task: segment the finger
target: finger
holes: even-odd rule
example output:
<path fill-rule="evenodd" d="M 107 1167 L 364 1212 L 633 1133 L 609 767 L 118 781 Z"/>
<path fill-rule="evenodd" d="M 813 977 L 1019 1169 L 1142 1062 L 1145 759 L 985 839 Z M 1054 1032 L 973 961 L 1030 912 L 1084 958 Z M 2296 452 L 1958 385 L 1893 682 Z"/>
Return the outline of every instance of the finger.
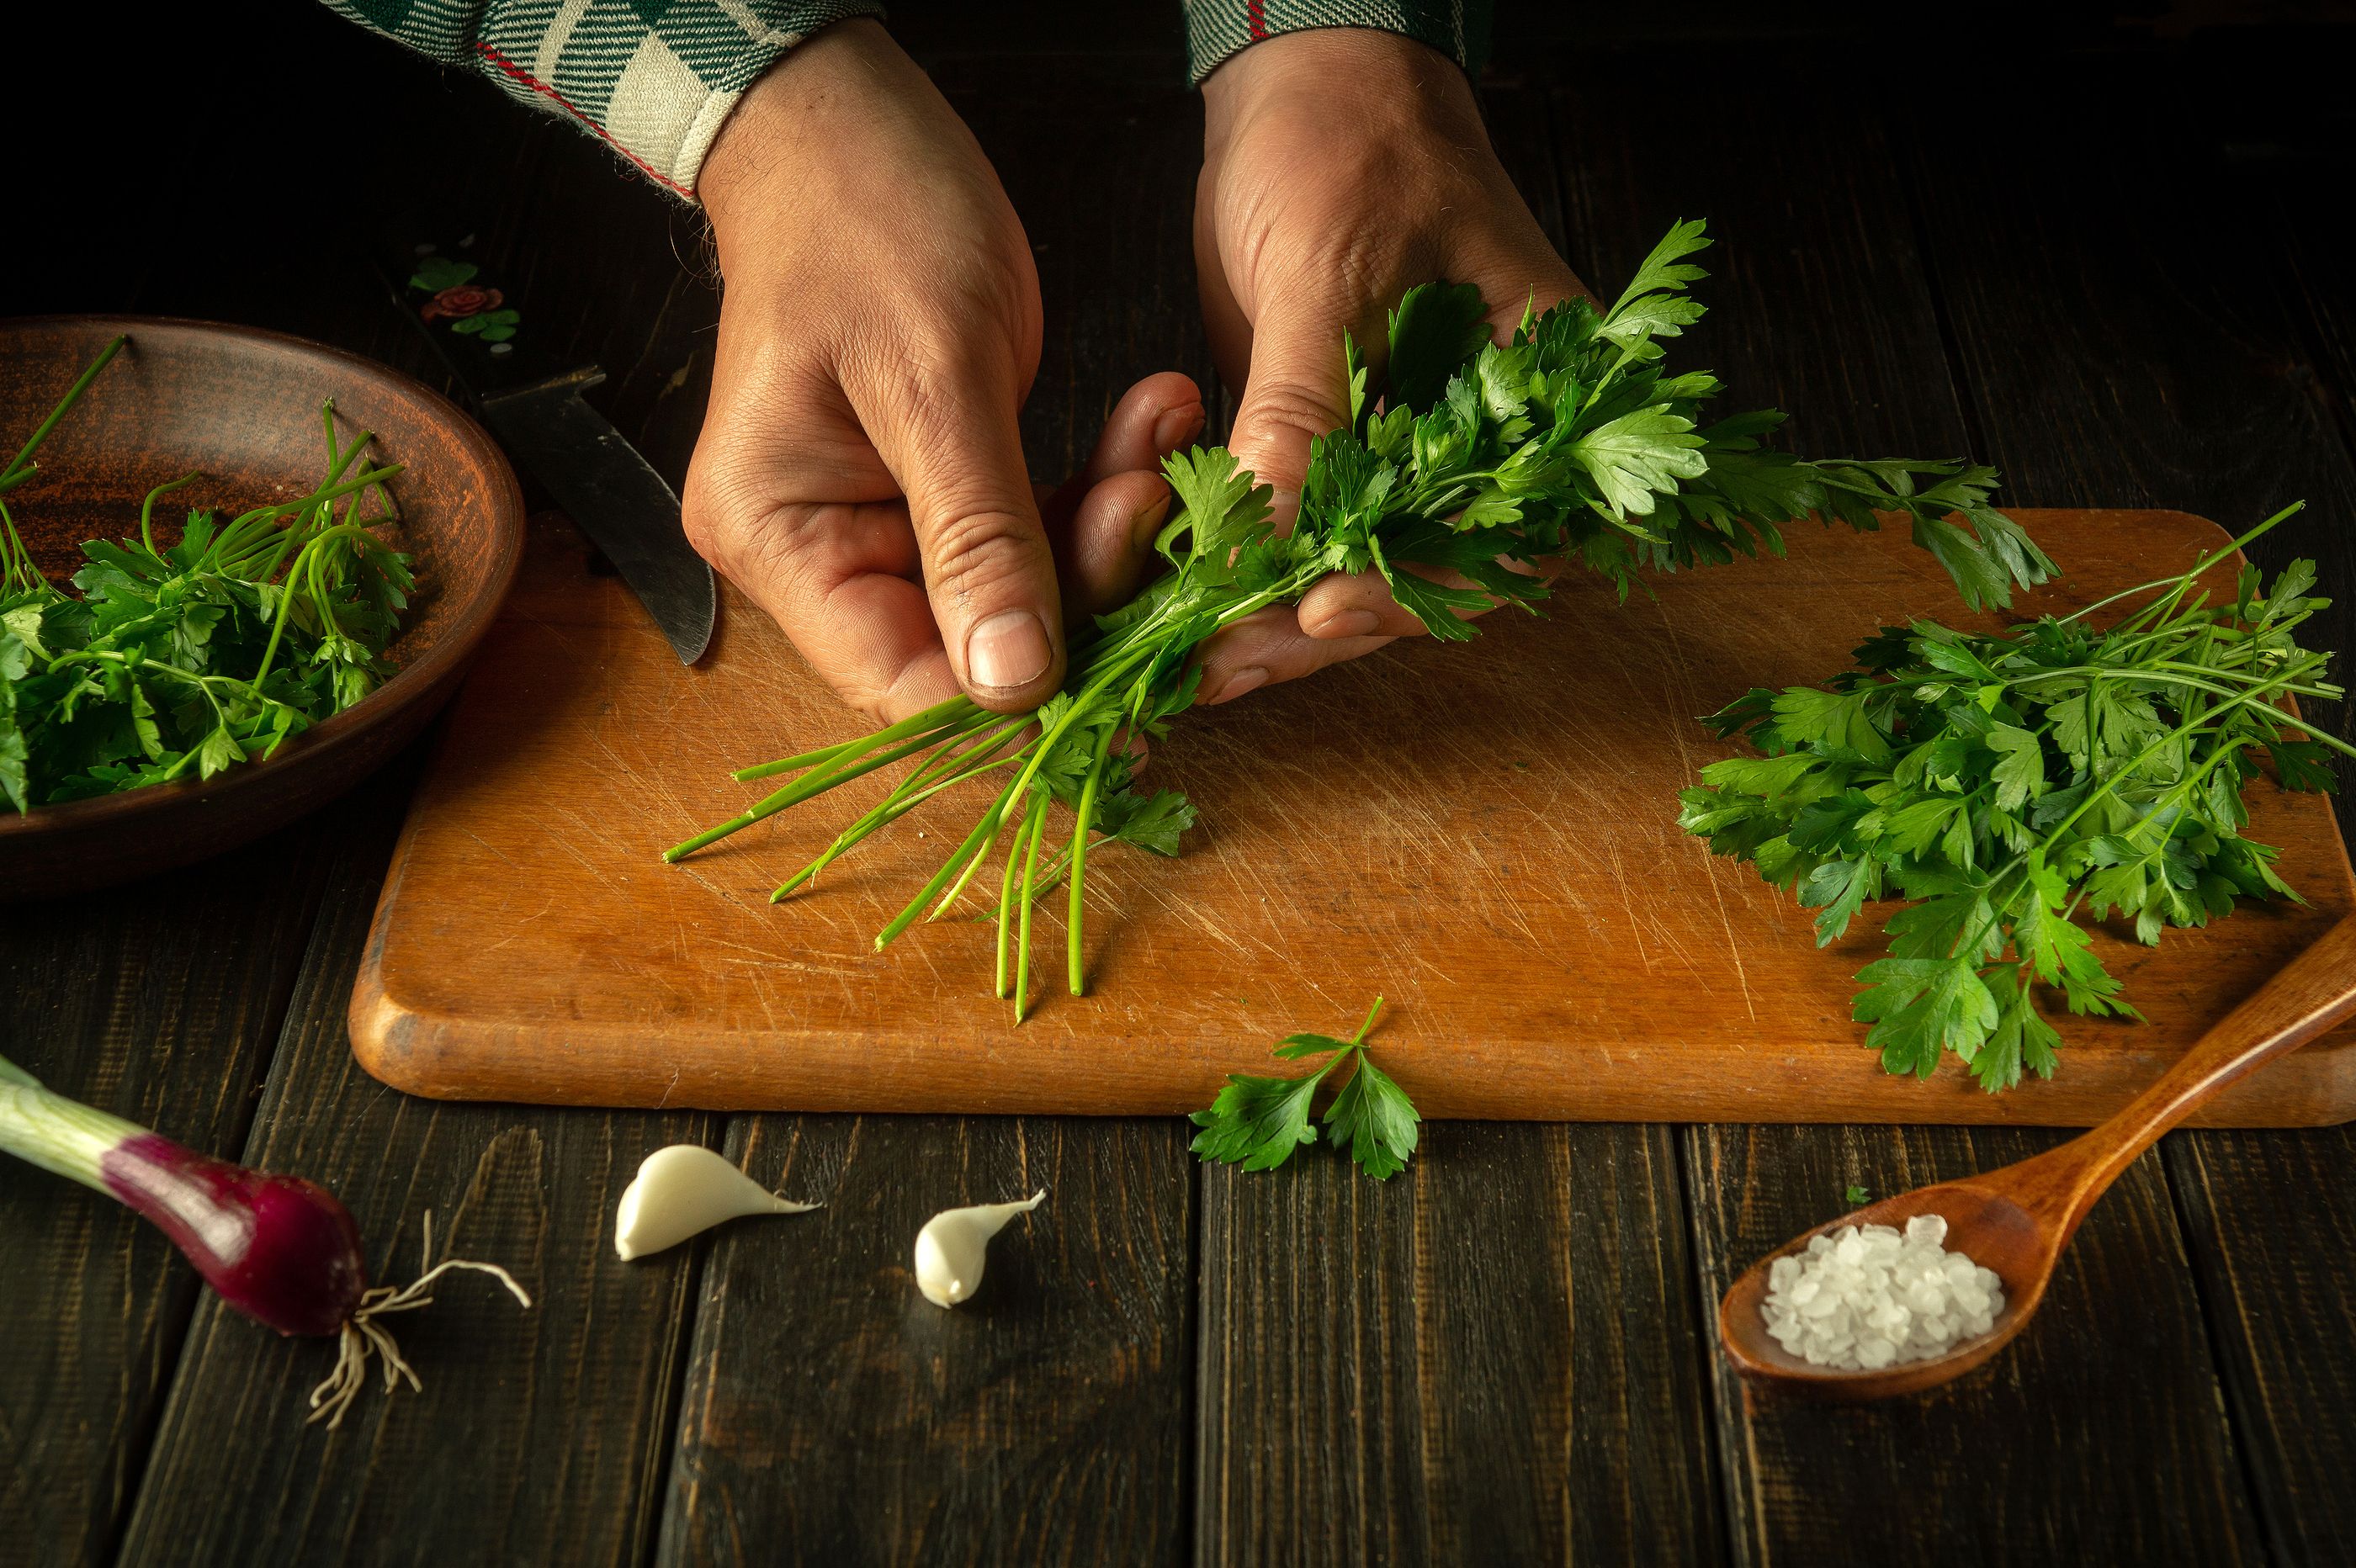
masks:
<path fill-rule="evenodd" d="M 1050 536 L 1056 548 L 1060 582 L 1064 583 L 1068 617 L 1074 622 L 1115 609 L 1131 597 L 1149 574 L 1153 541 L 1169 512 L 1171 497 L 1160 472 L 1161 459 L 1199 437 L 1206 415 L 1192 380 L 1171 371 L 1147 378 L 1130 389 L 1110 417 L 1086 469 L 1064 488 L 1071 502 L 1059 528 L 1050 511 Z"/>
<path fill-rule="evenodd" d="M 888 723 L 953 696 L 958 688 L 916 575 L 919 557 L 905 510 L 896 503 L 785 505 L 718 533 L 711 551 L 714 565 L 781 626 L 815 671 L 851 705 Z"/>
<path fill-rule="evenodd" d="M 1197 704 L 1210 705 L 1231 700 L 1266 685 L 1303 677 L 1331 665 L 1375 651 L 1393 639 L 1382 635 L 1320 640 L 1302 634 L 1295 613 L 1286 606 L 1270 606 L 1221 631 L 1204 645 Z"/>
<path fill-rule="evenodd" d="M 1172 496 L 1165 480 L 1156 472 L 1134 471 L 1114 475 L 1088 491 L 1059 541 L 1059 563 L 1068 610 L 1074 620 L 1106 613 L 1129 602 L 1145 580 L 1155 539 L 1171 509 Z"/>
<path fill-rule="evenodd" d="M 1312 586 L 1302 597 L 1296 611 L 1299 626 L 1307 636 L 1322 639 L 1343 639 L 1373 635 L 1407 636 L 1429 635 L 1419 618 L 1398 604 L 1380 572 L 1369 572 L 1329 575 Z M 1455 574 L 1431 573 L 1437 580 L 1447 581 Z"/>
<path fill-rule="evenodd" d="M 1328 291 L 1286 293 L 1269 302 L 1253 325 L 1249 370 L 1228 443 L 1241 464 L 1273 489 L 1272 504 L 1279 529 L 1289 529 L 1298 511 L 1299 495 L 1312 440 L 1348 423 L 1347 391 L 1340 335 L 1346 329 L 1362 346 L 1381 324 L 1379 308 L 1352 304 Z"/>
<path fill-rule="evenodd" d="M 1016 417 L 1022 381 L 1014 368 L 976 346 L 953 344 L 936 353 L 871 369 L 845 388 L 868 435 L 906 497 L 934 620 L 959 686 L 984 708 L 1011 712 L 1040 706 L 1055 692 L 1063 674 L 1062 613 L 1053 560 L 1023 462 Z"/>
<path fill-rule="evenodd" d="M 1201 393 L 1192 379 L 1181 372 L 1166 371 L 1146 377 L 1129 388 L 1108 417 L 1084 468 L 1057 493 L 1076 498 L 1088 487 L 1114 475 L 1129 471 L 1159 469 L 1161 457 L 1195 439 L 1207 419 Z"/>
<path fill-rule="evenodd" d="M 1042 517 L 1052 539 L 1068 525 L 1092 487 L 1115 475 L 1136 470 L 1159 471 L 1162 458 L 1200 434 L 1207 417 L 1201 397 L 1192 379 L 1178 372 L 1164 372 L 1147 377 L 1129 389 L 1112 410 L 1082 469 L 1049 493 L 1039 486 Z"/>

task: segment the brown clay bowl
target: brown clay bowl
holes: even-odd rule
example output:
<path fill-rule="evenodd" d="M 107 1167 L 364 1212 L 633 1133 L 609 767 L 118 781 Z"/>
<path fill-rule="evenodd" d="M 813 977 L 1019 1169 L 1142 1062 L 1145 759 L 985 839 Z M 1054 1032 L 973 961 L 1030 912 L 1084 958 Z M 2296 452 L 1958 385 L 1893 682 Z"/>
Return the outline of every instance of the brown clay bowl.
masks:
<path fill-rule="evenodd" d="M 454 404 L 416 381 L 362 357 L 287 336 L 226 325 L 129 316 L 69 316 L 0 321 L 0 457 L 4 464 L 112 336 L 126 335 L 127 345 L 37 452 L 40 473 L 6 497 L 27 544 L 55 581 L 80 564 L 80 540 L 136 535 L 139 502 L 151 487 L 195 469 L 206 476 L 157 504 L 175 538 L 187 508 L 214 507 L 225 518 L 253 506 L 308 492 L 327 468 L 319 406 L 330 395 L 352 427 L 376 432 L 378 455 L 410 465 L 391 485 L 404 517 L 385 536 L 412 556 L 419 584 L 401 635 L 388 651 L 398 671 L 366 699 L 284 744 L 270 760 L 238 765 L 209 781 L 173 783 L 16 813 L 0 799 L 0 899 L 21 899 L 99 887 L 194 861 L 244 843 L 339 795 L 413 738 L 454 690 L 515 578 L 522 542 L 523 509 L 518 481 L 493 440 Z"/>

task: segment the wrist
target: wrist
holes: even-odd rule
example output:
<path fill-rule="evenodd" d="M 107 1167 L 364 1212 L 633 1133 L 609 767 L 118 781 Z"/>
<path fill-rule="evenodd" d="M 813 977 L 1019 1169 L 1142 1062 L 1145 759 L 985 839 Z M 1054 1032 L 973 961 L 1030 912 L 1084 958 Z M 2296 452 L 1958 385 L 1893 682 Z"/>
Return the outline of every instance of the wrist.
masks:
<path fill-rule="evenodd" d="M 796 189 L 807 187 L 810 158 L 841 143 L 827 127 L 873 95 L 886 91 L 900 69 L 916 69 L 882 26 L 871 17 L 855 17 L 830 26 L 794 48 L 758 79 L 729 114 L 704 162 L 696 192 L 712 229 L 724 276 L 732 251 L 742 249 L 765 225 L 790 219 Z"/>
<path fill-rule="evenodd" d="M 1405 35 L 1368 27 L 1330 27 L 1284 33 L 1253 44 L 1222 62 L 1203 82 L 1207 143 L 1215 151 L 1235 129 L 1265 108 L 1331 105 L 1358 114 L 1377 113 L 1386 118 L 1412 117 L 1485 138 L 1469 79 L 1452 59 Z"/>

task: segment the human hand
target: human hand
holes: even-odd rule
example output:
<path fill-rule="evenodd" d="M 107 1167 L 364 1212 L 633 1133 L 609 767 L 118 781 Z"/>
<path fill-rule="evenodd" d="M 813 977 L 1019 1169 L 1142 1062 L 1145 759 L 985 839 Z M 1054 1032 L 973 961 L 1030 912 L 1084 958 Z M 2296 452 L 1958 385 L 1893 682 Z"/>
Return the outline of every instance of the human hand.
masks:
<path fill-rule="evenodd" d="M 739 102 L 705 162 L 700 186 L 726 279 L 710 411 L 689 472 L 682 513 L 694 547 L 778 622 L 808 660 L 848 701 L 889 723 L 964 690 L 985 708 L 1017 712 L 1046 701 L 1064 677 L 1064 618 L 1108 609 L 1129 597 L 1169 499 L 1157 460 L 1200 431 L 1204 409 L 1191 380 L 1172 372 L 1140 382 L 1116 408 L 1084 473 L 1050 496 L 1027 478 L 1016 417 L 1037 368 L 1042 333 L 1038 283 L 1026 237 L 981 149 L 928 80 L 874 22 L 839 23 L 797 48 Z"/>
<path fill-rule="evenodd" d="M 1243 390 L 1229 444 L 1243 465 L 1274 487 L 1278 525 L 1290 526 L 1312 439 L 1348 422 L 1340 336 L 1348 329 L 1378 377 L 1386 343 L 1386 312 L 1409 286 L 1436 280 L 1474 283 L 1493 307 L 1492 328 L 1507 335 L 1534 293 L 1539 308 L 1587 290 L 1555 252 L 1492 151 L 1469 83 L 1455 64 L 1413 40 L 1374 30 L 1334 28 L 1289 34 L 1251 46 L 1219 67 L 1205 83 L 1207 147 L 1195 207 L 1194 245 L 1205 319 L 1223 379 Z M 1272 606 L 1217 635 L 1203 651 L 1205 700 L 1215 702 L 1368 652 L 1423 626 L 1393 601 L 1378 573 L 1325 578 L 1296 607 Z"/>

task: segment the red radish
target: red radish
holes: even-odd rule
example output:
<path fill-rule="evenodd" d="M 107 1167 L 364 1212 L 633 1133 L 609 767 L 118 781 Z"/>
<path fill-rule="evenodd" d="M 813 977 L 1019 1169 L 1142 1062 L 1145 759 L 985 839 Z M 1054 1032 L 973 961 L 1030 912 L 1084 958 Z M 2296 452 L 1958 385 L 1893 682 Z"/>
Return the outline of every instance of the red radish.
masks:
<path fill-rule="evenodd" d="M 531 1299 L 505 1271 L 493 1264 L 448 1259 L 406 1287 L 369 1287 L 359 1231 L 348 1210 L 324 1188 L 299 1178 L 258 1172 L 190 1150 L 152 1132 L 49 1091 L 7 1059 L 0 1056 L 0 1149 L 119 1200 L 161 1229 L 229 1305 L 284 1335 L 339 1337 L 337 1366 L 312 1396 L 313 1415 L 336 1426 L 364 1382 L 367 1359 L 372 1351 L 383 1357 L 386 1387 L 404 1374 L 415 1389 L 419 1381 L 376 1317 L 431 1304 L 424 1289 L 446 1270 L 471 1269 L 494 1275 L 528 1307 Z M 425 1248 L 431 1264 L 431 1215 L 427 1215 Z"/>

